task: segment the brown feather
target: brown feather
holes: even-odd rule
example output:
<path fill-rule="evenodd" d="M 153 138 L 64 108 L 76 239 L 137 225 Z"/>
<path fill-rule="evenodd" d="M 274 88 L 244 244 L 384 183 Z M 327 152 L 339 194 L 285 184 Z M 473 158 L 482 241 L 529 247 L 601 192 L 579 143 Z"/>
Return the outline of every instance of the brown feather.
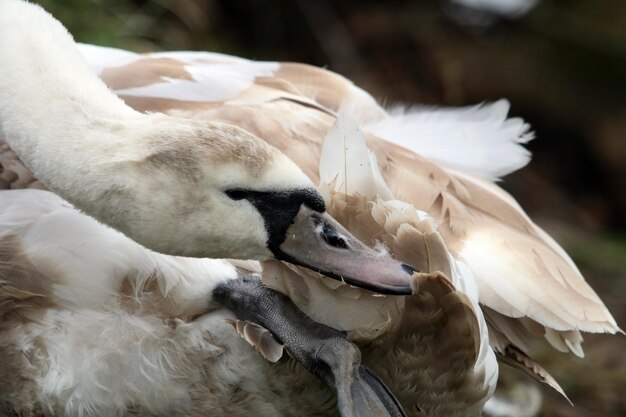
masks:
<path fill-rule="evenodd" d="M 16 322 L 21 323 L 37 321 L 41 319 L 47 309 L 55 306 L 50 280 L 39 272 L 30 262 L 23 252 L 19 238 L 14 236 L 8 236 L 0 240 L 0 331 L 11 328 Z"/>
<path fill-rule="evenodd" d="M 123 66 L 106 68 L 99 74 L 102 79 L 111 89 L 124 89 L 140 87 L 157 83 L 166 82 L 165 77 L 178 79 L 193 80 L 192 76 L 185 68 L 185 64 L 177 60 L 169 58 L 145 58 L 133 62 Z"/>
<path fill-rule="evenodd" d="M 284 345 L 278 341 L 270 331 L 259 325 L 249 321 L 235 320 L 229 320 L 226 321 L 233 326 L 239 335 L 258 351 L 264 358 L 273 363 L 277 362 L 282 357 L 284 349 Z"/>
<path fill-rule="evenodd" d="M 513 345 L 510 345 L 505 348 L 504 352 L 497 352 L 499 360 L 513 367 L 523 371 L 537 381 L 550 387 L 560 394 L 569 402 L 573 405 L 572 403 L 556 380 L 540 365 L 527 356 L 525 353 Z"/>
<path fill-rule="evenodd" d="M 36 188 L 34 189 L 46 189 L 44 185 L 34 177 L 28 168 L 21 162 L 17 156 L 0 137 L 0 190 L 5 189 Z"/>
<path fill-rule="evenodd" d="M 496 279 L 477 273 L 481 294 L 481 303 L 504 315 L 521 318 L 525 316 L 558 332 L 576 331 L 615 332 L 618 328 L 603 304 L 559 246 L 527 217 L 512 197 L 494 184 L 463 173 L 446 169 L 408 150 L 366 134 L 369 148 L 376 154 L 383 175 L 396 197 L 433 216 L 438 221 L 438 229 L 447 245 L 456 255 L 464 256 L 474 270 L 481 261 L 469 255 L 473 244 L 480 243 L 504 256 L 515 275 Z M 318 167 L 321 143 L 334 120 L 333 112 L 337 112 L 343 104 L 363 97 L 364 93 L 344 78 L 325 70 L 299 64 L 282 64 L 272 76 L 258 77 L 258 81 L 229 101 L 196 102 L 148 97 L 125 97 L 128 103 L 142 111 L 162 111 L 180 116 L 223 121 L 237 125 L 257 135 L 284 152 L 314 180 L 318 180 Z M 132 80 L 134 86 L 148 86 L 169 77 L 188 80 L 190 75 L 176 59 L 146 58 L 125 66 L 104 69 L 105 79 L 113 88 L 121 86 L 117 80 Z M 0 187 L 39 185 L 6 146 L 0 148 L 0 164 L 5 168 L 0 177 Z M 384 114 L 374 102 L 365 100 L 366 113 Z M 548 331 L 546 336 L 556 345 L 567 345 Z"/>

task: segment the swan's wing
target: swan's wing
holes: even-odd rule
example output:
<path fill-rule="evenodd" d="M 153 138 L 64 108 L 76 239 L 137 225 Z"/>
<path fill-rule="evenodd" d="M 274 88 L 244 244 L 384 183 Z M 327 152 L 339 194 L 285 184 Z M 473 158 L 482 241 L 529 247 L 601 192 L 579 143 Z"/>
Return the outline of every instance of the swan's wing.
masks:
<path fill-rule="evenodd" d="M 102 305 L 117 289 L 114 281 L 126 272 L 130 272 L 132 268 L 125 268 L 127 256 L 141 262 L 141 256 L 131 255 L 135 250 L 134 245 L 125 246 L 117 233 L 99 224 L 94 220 L 80 213 L 59 197 L 47 191 L 25 189 L 21 190 L 0 190 L 0 281 L 3 285 L 0 295 L 6 305 L 7 299 L 12 299 L 14 312 L 19 315 L 20 309 L 31 310 L 31 300 L 19 301 L 12 296 L 17 292 L 37 294 L 39 299 L 46 300 L 45 308 L 56 305 L 68 308 L 78 308 L 89 305 Z M 115 259 L 117 246 L 123 246 L 123 257 Z"/>
<path fill-rule="evenodd" d="M 294 63 L 256 62 L 221 54 L 204 52 L 168 52 L 140 55 L 121 50 L 80 45 L 81 51 L 95 71 L 120 95 L 124 96 L 133 103 L 139 98 L 152 97 L 154 101 L 169 100 L 200 102 L 227 102 L 242 100 L 290 98 L 319 105 L 335 113 L 340 111 L 347 114 L 366 130 L 383 139 L 396 143 L 445 166 L 488 179 L 497 179 L 527 165 L 531 154 L 521 145 L 532 139 L 529 126 L 520 119 L 507 117 L 510 105 L 505 99 L 491 104 L 454 109 L 420 107 L 406 108 L 398 106 L 386 113 L 370 95 L 342 76 L 316 67 Z"/>
<path fill-rule="evenodd" d="M 505 99 L 493 103 L 461 108 L 406 108 L 400 107 L 390 110 L 389 116 L 364 125 L 366 129 L 379 137 L 410 149 L 419 154 L 444 166 L 466 172 L 486 179 L 495 180 L 523 167 L 530 161 L 530 153 L 522 145 L 532 139 L 533 135 L 529 130 L 529 125 L 519 118 L 507 118 L 510 105 Z"/>
<path fill-rule="evenodd" d="M 551 238 L 528 218 L 511 196 L 491 182 L 442 168 L 420 157 L 386 147 L 378 151 L 381 170 L 395 197 L 408 202 L 429 213 L 439 221 L 439 229 L 451 250 L 468 264 L 476 277 L 480 290 L 481 303 L 506 316 L 515 317 L 528 317 L 546 327 L 544 336 L 551 342 L 572 331 L 605 332 L 615 333 L 620 330 L 605 306 L 585 281 L 573 262 Z M 375 153 L 378 142 L 370 141 L 370 146 Z M 581 348 L 578 342 L 569 347 L 575 351 Z M 549 328 L 560 333 L 556 339 Z M 379 156 L 385 152 L 387 159 Z M 571 344 L 576 338 L 568 338 Z"/>
<path fill-rule="evenodd" d="M 491 182 L 468 173 L 471 169 L 453 170 L 368 132 L 366 126 L 389 117 L 371 97 L 344 78 L 325 70 L 299 64 L 258 63 L 217 54 L 195 53 L 163 53 L 139 56 L 136 61 L 102 69 L 99 74 L 128 104 L 142 111 L 161 111 L 176 115 L 226 121 L 241 126 L 277 147 L 299 164 L 306 174 L 317 180 L 323 138 L 332 126 L 339 111 L 347 112 L 361 125 L 369 148 L 376 157 L 380 171 L 395 198 L 409 203 L 434 217 L 448 246 L 471 267 L 480 287 L 481 303 L 506 316 L 522 318 L 527 317 L 545 327 L 545 338 L 556 340 L 549 328 L 562 334 L 574 331 L 615 332 L 619 329 L 605 306 L 585 281 L 571 260 L 558 245 L 529 219 L 510 195 Z M 519 150 L 519 144 L 528 138 L 524 124 L 502 121 L 502 103 L 488 111 L 499 115 L 493 125 L 515 131 L 503 140 L 514 145 L 503 148 Z M 454 128 L 452 122 L 458 113 L 453 112 L 444 117 L 446 126 Z M 479 110 L 469 111 L 473 118 Z M 400 117 L 398 123 L 411 119 Z"/>
<path fill-rule="evenodd" d="M 111 228 L 82 213 L 53 193 L 42 189 L 0 190 L 0 309 L 11 305 L 14 310 L 22 305 L 29 306 L 35 301 L 38 307 L 60 306 L 66 309 L 91 308 L 98 305 L 121 306 L 131 311 L 138 310 L 170 317 L 186 317 L 206 311 L 210 291 L 219 281 L 237 276 L 234 265 L 222 260 L 181 258 L 154 253 Z M 20 304 L 14 296 L 19 293 L 38 295 Z"/>

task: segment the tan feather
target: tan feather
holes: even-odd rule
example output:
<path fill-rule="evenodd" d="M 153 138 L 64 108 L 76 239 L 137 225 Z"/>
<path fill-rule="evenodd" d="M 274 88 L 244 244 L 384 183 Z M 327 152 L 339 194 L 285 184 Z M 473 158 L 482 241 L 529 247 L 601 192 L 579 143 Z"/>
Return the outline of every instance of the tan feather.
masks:
<path fill-rule="evenodd" d="M 11 189 L 28 188 L 45 189 L 44 185 L 34 177 L 30 171 L 24 165 L 13 151 L 8 146 L 0 137 L 0 189 Z"/>
<path fill-rule="evenodd" d="M 130 63 L 121 67 L 106 68 L 100 73 L 100 77 L 113 89 L 124 89 L 141 87 L 157 83 L 165 82 L 167 78 L 171 78 L 191 80 L 193 79 L 191 75 L 185 68 L 185 64 L 175 59 L 167 58 L 145 58 Z"/>
<path fill-rule="evenodd" d="M 575 267 L 562 251 L 555 251 L 553 243 L 529 220 L 510 196 L 493 184 L 467 175 L 446 170 L 402 148 L 370 137 L 368 144 L 377 156 L 383 175 L 396 197 L 430 213 L 439 223 L 440 230 L 450 248 L 456 253 L 462 255 L 475 271 L 480 283 L 482 302 L 506 315 L 521 317 L 527 315 L 537 321 L 558 330 L 618 331 L 615 323 L 593 291 L 584 281 Z M 272 143 L 301 165 L 308 175 L 315 178 L 321 140 L 334 120 L 327 115 L 309 107 L 295 106 L 293 102 L 277 100 L 260 106 L 233 105 L 227 102 L 221 107 L 207 112 L 202 117 L 215 118 L 240 125 Z M 485 260 L 478 255 L 500 251 L 507 257 L 508 268 L 501 272 L 502 265 L 492 265 L 493 272 L 480 270 Z M 288 130 L 284 123 L 285 115 L 298 112 L 298 117 L 292 117 Z M 507 283 L 497 277 L 497 273 L 508 273 Z M 555 300 L 550 294 L 560 294 Z M 513 306 L 511 300 L 517 301 Z"/>
<path fill-rule="evenodd" d="M 399 146 L 378 139 L 366 133 L 369 148 L 376 155 L 382 174 L 396 197 L 432 215 L 447 246 L 469 264 L 478 279 L 483 304 L 506 316 L 527 317 L 557 332 L 585 331 L 614 333 L 619 330 L 614 320 L 592 289 L 588 286 L 573 263 L 560 247 L 527 217 L 513 198 L 494 184 L 462 172 L 446 169 Z M 296 64 L 280 64 L 272 74 L 260 76 L 236 96 L 222 100 L 201 102 L 137 96 L 125 97 L 129 104 L 143 111 L 163 111 L 177 115 L 226 121 L 247 129 L 280 149 L 300 165 L 307 175 L 317 181 L 321 143 L 342 105 L 363 97 L 364 93 L 342 77 L 322 69 Z M 141 60 L 129 65 L 105 68 L 103 73 L 115 89 L 117 80 L 135 78 L 134 84 L 148 87 L 169 77 L 188 79 L 188 75 L 174 57 L 166 59 L 161 57 Z M 384 116 L 384 111 L 367 95 L 361 113 L 372 113 L 371 119 Z M 548 339 L 560 348 L 567 344 L 547 330 Z M 234 65 L 241 61 L 224 59 Z M 489 256 L 496 250 L 500 257 Z"/>
<path fill-rule="evenodd" d="M 480 349 L 480 336 L 477 319 L 470 302 L 464 294 L 455 290 L 448 279 L 440 273 L 427 274 L 421 273 L 414 276 L 415 295 L 407 298 L 400 324 L 380 340 L 363 347 L 364 362 L 384 379 L 411 416 L 429 415 L 479 415 L 476 405 L 481 403 L 488 393 L 483 371 L 473 372 Z M 470 412 L 473 407 L 476 413 Z M 451 368 L 450 363 L 456 364 Z"/>
<path fill-rule="evenodd" d="M 23 252 L 19 238 L 11 235 L 0 239 L 0 331 L 4 330 L 18 322 L 36 322 L 42 318 L 47 310 L 55 305 L 49 278 L 42 275 L 35 266 L 31 264 Z"/>
<path fill-rule="evenodd" d="M 229 320 L 226 321 L 233 326 L 238 334 L 259 352 L 264 358 L 273 363 L 278 362 L 283 355 L 284 345 L 278 341 L 270 331 L 259 325 L 249 321 L 235 320 Z"/>
<path fill-rule="evenodd" d="M 286 294 L 315 320 L 353 331 L 353 337 L 375 350 L 388 337 L 406 335 L 404 342 L 414 356 L 397 357 L 400 369 L 411 369 L 411 376 L 430 377 L 431 366 L 444 373 L 449 362 L 432 347 L 441 344 L 443 353 L 460 355 L 459 361 L 467 366 L 478 358 L 480 345 L 477 313 L 472 304 L 449 279 L 453 274 L 448 252 L 462 259 L 472 270 L 478 283 L 484 315 L 490 328 L 491 344 L 504 358 L 562 393 L 552 376 L 525 355 L 536 339 L 543 339 L 559 350 L 569 350 L 582 356 L 580 331 L 616 333 L 619 328 L 602 302 L 588 285 L 572 261 L 558 244 L 529 219 L 512 197 L 495 184 L 467 173 L 447 168 L 402 147 L 382 140 L 364 130 L 363 135 L 396 202 L 371 201 L 358 195 L 338 195 L 329 184 L 322 187 L 331 213 L 360 239 L 371 245 L 381 244 L 398 258 L 419 268 L 423 272 L 415 277 L 419 294 L 406 298 L 376 297 L 301 268 L 272 261 L 263 265 L 263 281 Z M 123 89 L 122 98 L 135 109 L 147 112 L 163 112 L 177 116 L 226 122 L 243 128 L 260 137 L 286 154 L 314 181 L 319 181 L 319 164 L 323 140 L 340 113 L 346 113 L 359 123 L 386 118 L 386 113 L 373 98 L 344 78 L 325 70 L 299 64 L 258 64 L 232 58 L 208 55 L 193 62 L 162 55 L 141 57 L 128 65 L 104 67 L 101 74 L 113 89 Z M 232 66 L 247 65 L 254 76 L 238 90 L 229 95 L 186 98 L 132 93 L 127 90 L 138 87 L 149 93 L 151 87 L 177 81 L 201 84 L 207 82 L 194 78 L 193 69 L 209 68 L 214 63 Z M 415 392 L 415 380 L 396 375 L 400 400 L 410 401 Z M 251 325 L 234 323 L 248 342 L 259 344 L 265 337 L 263 331 Z M 15 182 L 21 168 L 13 168 L 10 150 L 0 148 L 0 165 L 12 167 L 3 184 Z M 468 405 L 487 394 L 478 389 L 465 392 Z M 452 382 L 441 379 L 432 389 L 444 391 Z M 421 219 L 418 210 L 429 214 L 432 219 Z M 468 384 L 467 378 L 453 383 Z M 423 347 L 418 341 L 431 341 Z"/>
<path fill-rule="evenodd" d="M 541 366 L 530 358 L 523 352 L 513 345 L 507 346 L 503 352 L 497 352 L 499 360 L 513 367 L 521 370 L 525 372 L 537 381 L 542 383 L 552 388 L 561 395 L 569 402 L 573 405 L 572 403 L 556 380 Z"/>

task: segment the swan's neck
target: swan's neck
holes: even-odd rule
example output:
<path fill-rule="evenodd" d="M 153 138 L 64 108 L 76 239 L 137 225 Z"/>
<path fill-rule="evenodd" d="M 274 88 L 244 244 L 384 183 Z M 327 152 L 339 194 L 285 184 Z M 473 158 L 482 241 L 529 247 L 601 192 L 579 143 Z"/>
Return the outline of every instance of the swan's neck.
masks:
<path fill-rule="evenodd" d="M 138 114 L 111 93 L 102 81 L 95 76 L 79 53 L 72 37 L 60 23 L 38 6 L 16 0 L 3 0 L 0 4 L 0 60 L 2 72 L 0 94 L 5 130 L 19 122 L 24 136 L 32 136 L 44 133 L 50 133 L 49 124 L 53 123 L 59 134 L 66 130 L 88 126 L 96 115 L 100 118 L 122 119 L 136 118 Z"/>
<path fill-rule="evenodd" d="M 0 133 L 37 177 L 53 190 L 82 209 L 98 217 L 98 207 L 108 204 L 124 205 L 114 191 L 123 187 L 127 192 L 132 183 L 117 174 L 120 166 L 141 158 L 146 149 L 138 145 L 137 136 L 146 133 L 156 116 L 147 116 L 134 111 L 113 94 L 91 71 L 77 50 L 72 38 L 60 23 L 38 6 L 15 0 L 1 0 L 0 6 Z"/>
<path fill-rule="evenodd" d="M 220 123 L 176 118 L 161 114 L 141 114 L 125 105 L 91 71 L 78 52 L 75 43 L 62 25 L 38 6 L 17 0 L 0 0 L 0 133 L 29 169 L 52 190 L 81 210 L 155 251 L 174 255 L 231 257 L 264 259 L 272 254 L 266 247 L 267 233 L 260 213 L 246 205 L 237 205 L 233 216 L 233 206 L 220 188 L 232 184 L 276 185 L 288 174 L 291 186 L 310 186 L 310 181 L 286 158 L 275 160 L 281 154 L 242 129 Z"/>
<path fill-rule="evenodd" d="M 16 0 L 3 0 L 0 4 L 0 118 L 3 130 L 12 147 L 21 154 L 29 156 L 27 163 L 34 169 L 41 163 L 39 156 L 54 157 L 54 149 L 64 148 L 79 152 L 74 159 L 78 161 L 87 153 L 95 153 L 103 147 L 106 140 L 117 135 L 111 133 L 126 121 L 136 119 L 142 116 L 127 106 L 108 89 L 91 71 L 79 53 L 72 38 L 64 27 L 40 7 Z M 89 145 L 97 145 L 99 149 L 91 150 Z"/>

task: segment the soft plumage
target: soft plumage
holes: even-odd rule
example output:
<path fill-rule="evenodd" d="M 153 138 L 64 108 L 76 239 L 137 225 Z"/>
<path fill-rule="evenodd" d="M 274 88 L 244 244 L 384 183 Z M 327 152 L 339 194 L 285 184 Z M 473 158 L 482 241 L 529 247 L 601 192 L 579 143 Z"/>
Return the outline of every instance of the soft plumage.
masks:
<path fill-rule="evenodd" d="M 234 318 L 231 313 L 210 302 L 212 288 L 221 281 L 235 278 L 248 268 L 221 260 L 181 258 L 151 252 L 114 230 L 83 214 L 54 194 L 39 190 L 0 191 L 0 358 L 0 410 L 25 416 L 56 415 L 76 416 L 113 415 L 208 415 L 254 415 L 265 416 L 310 414 L 319 410 L 333 416 L 334 407 L 327 389 L 301 368 L 285 363 L 271 367 L 236 334 L 226 321 Z M 304 386 L 316 387 L 311 393 L 302 393 Z"/>
<path fill-rule="evenodd" d="M 527 353 L 533 340 L 543 337 L 557 349 L 582 354 L 580 331 L 617 332 L 616 323 L 567 255 L 552 239 L 529 219 L 511 196 L 489 180 L 510 173 L 528 162 L 528 153 L 520 145 L 532 138 L 527 125 L 518 119 L 506 119 L 508 103 L 503 101 L 493 104 L 454 110 L 416 109 L 387 113 L 367 94 L 342 77 L 321 69 L 294 64 L 282 64 L 268 77 L 268 64 L 234 59 L 217 54 L 193 53 L 165 53 L 137 55 L 135 61 L 125 53 L 125 63 L 113 58 L 100 74 L 113 89 L 135 62 L 149 74 L 150 83 L 133 80 L 136 86 L 125 84 L 119 96 L 145 111 L 153 110 L 228 121 L 246 128 L 279 148 L 300 165 L 309 176 L 318 180 L 317 157 L 322 154 L 321 146 L 338 113 L 342 113 L 359 124 L 372 155 L 368 160 L 346 164 L 354 167 L 375 166 L 370 185 L 384 179 L 387 185 L 369 193 L 406 202 L 434 218 L 438 229 L 451 252 L 465 262 L 474 274 L 487 321 L 492 329 L 492 346 L 503 355 L 510 345 Z M 207 85 L 214 64 L 220 69 L 242 65 L 247 75 L 244 87 L 219 98 L 195 96 L 187 101 L 169 93 L 183 81 L 171 76 L 158 77 L 159 73 L 175 67 L 202 76 L 195 82 Z M 358 235 L 359 226 L 347 227 Z M 250 83 L 250 74 L 255 74 L 255 83 Z M 328 154 L 338 156 L 337 150 Z M 404 147 L 419 153 L 407 152 Z"/>
<path fill-rule="evenodd" d="M 494 388 L 498 373 L 494 353 L 560 390 L 549 374 L 527 356 L 533 342 L 544 339 L 557 349 L 582 355 L 580 331 L 616 333 L 619 327 L 565 252 L 526 216 L 515 200 L 492 181 L 525 165 L 530 157 L 521 145 L 532 138 L 527 125 L 518 119 L 507 119 L 508 102 L 451 110 L 410 108 L 385 111 L 372 97 L 336 73 L 300 64 L 255 62 L 214 53 L 174 52 L 143 55 L 81 44 L 80 51 L 96 74 L 129 106 L 139 112 L 162 113 L 184 120 L 229 123 L 268 142 L 293 160 L 313 183 L 318 183 L 330 212 L 359 239 L 421 269 L 412 282 L 418 294 L 411 297 L 383 297 L 327 279 L 306 269 L 272 260 L 263 264 L 263 281 L 285 293 L 313 319 L 348 331 L 364 350 L 364 361 L 382 376 L 411 415 L 477 415 Z M 29 226 L 19 231 L 21 241 L 9 240 L 4 249 L 10 265 L 18 265 L 17 249 L 28 242 L 28 265 L 35 263 L 37 240 L 26 240 L 27 229 L 43 220 L 41 242 L 49 242 L 50 269 L 26 269 L 35 284 L 68 275 L 47 299 L 61 301 L 40 305 L 39 298 L 26 295 L 25 304 L 48 313 L 38 325 L 30 315 L 20 327 L 10 320 L 7 354 L 15 358 L 16 352 L 39 361 L 14 370 L 30 379 L 22 394 L 35 408 L 45 404 L 73 415 L 109 412 L 105 400 L 111 387 L 98 379 L 98 372 L 85 372 L 62 365 L 74 355 L 110 355 L 130 365 L 107 372 L 106 381 L 116 387 L 113 409 L 121 413 L 133 403 L 141 413 L 186 410 L 193 414 L 218 409 L 236 415 L 255 410 L 260 415 L 309 415 L 326 408 L 301 389 L 308 378 L 298 368 L 290 374 L 282 364 L 270 367 L 223 323 L 226 312 L 205 313 L 199 300 L 208 299 L 215 280 L 234 278 L 237 274 L 231 263 L 158 256 L 65 205 L 69 220 L 94 224 L 80 231 L 77 247 L 65 253 L 66 244 L 44 230 L 74 230 L 62 217 L 46 217 L 47 206 L 60 210 L 64 203 L 45 192 L 29 191 L 24 194 L 0 193 L 0 198 L 31 198 L 43 213 L 19 213 L 20 202 L 5 213 L 4 230 L 18 230 L 20 215 Z M 142 340 L 144 333 L 165 341 L 138 358 L 113 344 L 89 347 L 67 343 L 67 351 L 37 350 L 34 339 L 56 344 L 55 328 L 84 341 L 94 337 L 90 325 L 97 321 L 110 330 L 130 321 L 129 332 Z M 6 146 L 0 150 L 4 186 L 40 186 Z M 22 305 L 13 290 L 4 292 L 4 306 Z M 74 383 L 80 375 L 94 383 L 83 392 Z M 121 244 L 120 256 L 106 256 L 108 245 Z M 20 338 L 26 327 L 38 329 L 31 340 Z M 174 380 L 177 385 L 167 395 L 158 390 Z M 142 372 L 152 387 L 141 394 Z M 178 356 L 178 347 L 194 345 L 194 355 L 185 350 Z M 83 245 L 90 233 L 104 238 Z M 199 362 L 205 367 L 200 375 L 190 370 Z M 59 371 L 40 373 L 53 362 Z M 16 288 L 36 295 L 42 288 Z M 122 339 L 120 331 L 109 336 L 112 343 Z M 66 262 L 67 255 L 77 254 L 77 263 Z M 141 379 L 122 384 L 126 375 Z M 185 145 L 174 138 L 170 149 Z M 77 297 L 86 304 L 74 306 Z"/>
<path fill-rule="evenodd" d="M 164 53 L 136 55 L 134 61 L 124 50 L 121 61 L 109 49 L 110 65 L 100 69 L 99 75 L 128 103 L 144 111 L 161 111 L 196 118 L 227 121 L 241 126 L 279 148 L 317 182 L 322 143 L 340 111 L 359 123 L 371 152 L 377 157 L 378 168 L 395 198 L 431 215 L 452 251 L 468 263 L 477 276 L 483 304 L 506 316 L 527 317 L 556 331 L 617 331 L 616 323 L 567 255 L 550 237 L 531 221 L 511 196 L 491 181 L 485 180 L 509 173 L 527 162 L 528 154 L 520 145 L 531 138 L 527 125 L 516 119 L 504 119 L 509 104 L 503 101 L 492 105 L 436 112 L 432 109 L 389 115 L 365 92 L 338 75 L 322 69 L 296 64 L 280 64 L 270 78 L 267 74 L 268 65 L 209 53 Z M 240 90 L 219 97 L 197 95 L 185 100 L 174 92 L 177 86 L 194 81 L 207 87 L 215 64 L 222 83 L 242 79 L 237 69 L 228 77 L 224 68 L 243 66 L 246 73 L 245 82 Z M 434 145 L 428 158 L 405 149 L 419 150 L 426 146 L 429 130 L 434 132 Z M 403 126 L 404 121 L 413 128 L 392 139 L 391 126 Z M 94 47 L 82 45 L 81 49 L 88 56 L 96 55 Z M 496 247 L 500 256 L 496 258 L 489 256 Z M 557 346 L 560 336 L 549 337 Z M 471 151 L 461 152 L 458 146 L 464 146 Z M 505 167 L 489 170 L 503 162 Z M 390 141 L 400 143 L 403 147 L 391 145 Z M 172 68 L 179 72 L 177 79 Z"/>

